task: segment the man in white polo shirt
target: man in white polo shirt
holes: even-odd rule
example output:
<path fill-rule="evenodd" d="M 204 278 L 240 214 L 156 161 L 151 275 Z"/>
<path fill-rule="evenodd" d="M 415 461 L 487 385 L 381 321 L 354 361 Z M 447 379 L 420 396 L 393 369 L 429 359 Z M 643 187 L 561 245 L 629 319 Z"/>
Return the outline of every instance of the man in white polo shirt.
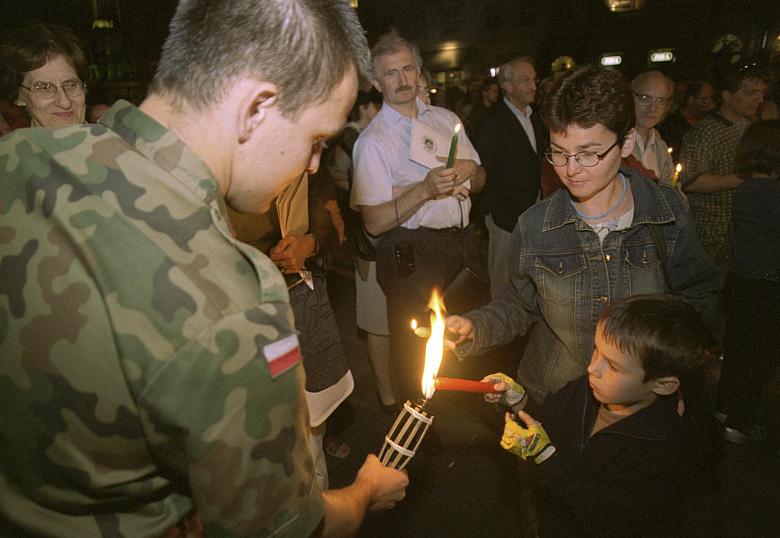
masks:
<path fill-rule="evenodd" d="M 432 287 L 443 289 L 464 265 L 464 249 L 469 252 L 477 247 L 469 224 L 470 194 L 481 190 L 486 176 L 475 149 L 462 130 L 459 136 L 458 158 L 450 169 L 445 164 L 431 169 L 410 159 L 410 149 L 413 124 L 417 121 L 449 137 L 460 119 L 447 109 L 426 105 L 415 96 L 422 63 L 418 48 L 392 31 L 379 38 L 372 51 L 375 87 L 382 92 L 385 106 L 358 138 L 353 152 L 354 174 L 351 206 L 360 209 L 367 232 L 377 238 L 377 277 L 388 299 L 388 318 L 393 356 L 392 370 L 398 399 L 414 398 L 420 395 L 420 378 L 423 367 L 423 349 L 409 329 L 409 319 L 427 320 L 427 303 Z M 440 148 L 442 156 L 446 156 L 447 148 Z"/>

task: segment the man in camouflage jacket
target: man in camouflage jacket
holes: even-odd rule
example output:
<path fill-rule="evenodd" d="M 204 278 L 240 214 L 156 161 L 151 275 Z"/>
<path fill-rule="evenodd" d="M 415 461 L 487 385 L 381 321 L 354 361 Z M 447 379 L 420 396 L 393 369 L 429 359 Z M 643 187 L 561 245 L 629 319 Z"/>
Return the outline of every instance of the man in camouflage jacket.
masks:
<path fill-rule="evenodd" d="M 239 212 L 266 211 L 274 196 L 305 170 L 318 167 L 321 140 L 339 132 L 368 64 L 365 39 L 354 12 L 345 3 L 319 4 L 306 0 L 213 2 L 194 0 L 179 5 L 150 95 L 139 108 L 120 100 L 97 125 L 20 130 L 0 141 L 0 522 L 15 535 L 80 536 L 162 536 L 197 509 L 207 533 L 222 536 L 344 535 L 355 532 L 366 510 L 388 508 L 403 497 L 408 479 L 369 456 L 353 486 L 322 493 L 314 482 L 306 440 L 308 422 L 300 354 L 284 280 L 268 257 L 234 239 L 225 218 L 225 201 Z"/>

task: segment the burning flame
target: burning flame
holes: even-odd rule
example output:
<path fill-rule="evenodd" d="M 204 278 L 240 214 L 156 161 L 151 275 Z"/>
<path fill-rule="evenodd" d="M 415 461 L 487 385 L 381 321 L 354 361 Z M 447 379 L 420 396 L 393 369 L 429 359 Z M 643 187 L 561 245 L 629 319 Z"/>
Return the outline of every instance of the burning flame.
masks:
<path fill-rule="evenodd" d="M 417 329 L 418 325 L 417 320 L 413 318 L 410 323 L 410 326 L 413 331 Z"/>
<path fill-rule="evenodd" d="M 459 123 L 455 126 L 454 130 L 454 134 L 458 134 L 461 129 L 461 124 Z"/>
<path fill-rule="evenodd" d="M 677 174 L 679 174 L 680 173 L 682 169 L 682 165 L 679 163 L 678 162 L 675 169 Z"/>
<path fill-rule="evenodd" d="M 434 289 L 431 296 L 428 307 L 432 310 L 431 317 L 431 334 L 427 341 L 426 346 L 425 365 L 422 377 L 422 391 L 425 398 L 428 399 L 432 397 L 435 391 L 435 379 L 442 360 L 444 345 L 445 322 L 443 313 L 446 311 L 443 301 L 440 297 L 438 291 Z"/>

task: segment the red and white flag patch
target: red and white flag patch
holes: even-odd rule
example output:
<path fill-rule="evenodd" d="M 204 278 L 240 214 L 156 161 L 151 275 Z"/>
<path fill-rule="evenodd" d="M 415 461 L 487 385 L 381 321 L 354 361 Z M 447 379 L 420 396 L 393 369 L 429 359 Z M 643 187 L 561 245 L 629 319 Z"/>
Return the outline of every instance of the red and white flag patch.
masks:
<path fill-rule="evenodd" d="M 298 338 L 296 333 L 292 333 L 279 340 L 263 346 L 263 352 L 267 362 L 270 374 L 274 378 L 287 371 L 301 361 L 302 357 L 300 350 Z"/>

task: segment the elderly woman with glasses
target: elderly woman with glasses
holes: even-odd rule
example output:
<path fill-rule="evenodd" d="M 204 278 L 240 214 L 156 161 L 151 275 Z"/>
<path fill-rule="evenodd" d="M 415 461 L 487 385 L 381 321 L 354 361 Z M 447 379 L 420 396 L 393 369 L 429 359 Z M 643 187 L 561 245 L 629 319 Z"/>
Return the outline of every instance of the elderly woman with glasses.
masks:
<path fill-rule="evenodd" d="M 447 318 L 447 329 L 459 336 L 457 352 L 461 355 L 479 353 L 487 347 L 509 343 L 516 335 L 531 332 L 518 367 L 518 380 L 537 402 L 586 372 L 593 349 L 596 323 L 602 312 L 611 302 L 630 295 L 673 292 L 712 317 L 719 281 L 718 273 L 697 239 L 685 200 L 677 190 L 643 177 L 622 166 L 622 159 L 632 154 L 636 138 L 634 104 L 631 88 L 620 72 L 587 67 L 575 71 L 558 81 L 545 102 L 544 119 L 550 131 L 550 149 L 544 154 L 565 187 L 528 209 L 518 219 L 511 238 L 509 257 L 510 281 L 482 308 Z"/>
<path fill-rule="evenodd" d="M 86 102 L 85 98 L 86 86 L 83 80 L 87 72 L 87 64 L 82 50 L 75 35 L 68 29 L 60 26 L 35 23 L 29 26 L 11 31 L 0 41 L 0 61 L 4 71 L 0 80 L 0 97 L 23 107 L 30 117 L 31 127 L 59 127 L 85 123 Z"/>

